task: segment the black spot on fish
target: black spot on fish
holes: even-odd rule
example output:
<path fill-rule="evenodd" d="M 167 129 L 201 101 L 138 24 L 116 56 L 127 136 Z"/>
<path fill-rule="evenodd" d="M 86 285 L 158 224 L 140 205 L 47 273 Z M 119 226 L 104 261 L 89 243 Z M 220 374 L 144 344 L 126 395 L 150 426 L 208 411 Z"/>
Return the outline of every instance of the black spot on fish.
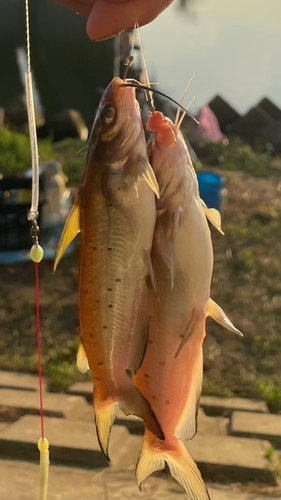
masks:
<path fill-rule="evenodd" d="M 149 378 L 149 374 L 145 373 L 144 372 L 144 376 L 147 378 Z"/>
<path fill-rule="evenodd" d="M 107 326 L 105 325 L 104 324 L 103 329 L 107 329 Z"/>
<path fill-rule="evenodd" d="M 166 400 L 165 399 L 165 404 L 170 404 L 170 401 Z"/>
<path fill-rule="evenodd" d="M 112 291 L 112 288 L 108 288 L 108 291 Z"/>
<path fill-rule="evenodd" d="M 96 377 L 93 379 L 99 381 L 101 379 L 98 377 Z"/>
<path fill-rule="evenodd" d="M 108 250 L 111 251 L 112 251 L 112 247 L 108 247 Z"/>
<path fill-rule="evenodd" d="M 90 335 L 91 339 L 93 336 L 92 332 Z"/>
<path fill-rule="evenodd" d="M 184 338 L 185 336 L 186 335 L 182 334 L 181 333 L 180 338 Z"/>
<path fill-rule="evenodd" d="M 93 250 L 96 250 L 98 248 L 94 247 L 93 246 Z"/>
<path fill-rule="evenodd" d="M 109 303 L 108 308 L 112 308 L 114 306 L 110 304 Z"/>
<path fill-rule="evenodd" d="M 165 361 L 162 361 L 158 363 L 160 364 L 158 365 L 165 366 Z"/>
<path fill-rule="evenodd" d="M 99 362 L 98 365 L 99 366 L 103 365 L 103 362 Z"/>
<path fill-rule="evenodd" d="M 153 344 L 153 341 L 151 340 L 148 341 L 149 344 Z"/>
<path fill-rule="evenodd" d="M 119 283 L 121 282 L 121 279 L 119 278 L 118 277 L 115 281 Z"/>
<path fill-rule="evenodd" d="M 110 207 L 114 206 L 110 203 L 107 205 Z"/>
<path fill-rule="evenodd" d="M 100 303 L 100 300 L 98 299 L 96 299 L 96 303 Z"/>
<path fill-rule="evenodd" d="M 152 399 L 155 400 L 158 398 L 156 396 L 152 396 Z"/>

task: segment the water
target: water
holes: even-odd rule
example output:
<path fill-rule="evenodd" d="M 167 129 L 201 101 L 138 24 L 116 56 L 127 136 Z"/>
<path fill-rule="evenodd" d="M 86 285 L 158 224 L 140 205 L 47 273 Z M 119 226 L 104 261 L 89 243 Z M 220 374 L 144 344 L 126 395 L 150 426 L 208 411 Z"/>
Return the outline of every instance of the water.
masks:
<path fill-rule="evenodd" d="M 175 0 L 174 4 L 163 13 L 152 23 L 142 29 L 142 34 L 147 62 L 152 81 L 160 82 L 162 88 L 176 99 L 180 99 L 182 92 L 193 73 L 197 73 L 186 98 L 187 103 L 196 93 L 196 99 L 191 109 L 194 111 L 218 94 L 225 98 L 237 111 L 243 113 L 258 102 L 265 95 L 281 107 L 281 0 L 190 0 L 190 7 L 184 11 L 179 9 L 179 1 Z"/>

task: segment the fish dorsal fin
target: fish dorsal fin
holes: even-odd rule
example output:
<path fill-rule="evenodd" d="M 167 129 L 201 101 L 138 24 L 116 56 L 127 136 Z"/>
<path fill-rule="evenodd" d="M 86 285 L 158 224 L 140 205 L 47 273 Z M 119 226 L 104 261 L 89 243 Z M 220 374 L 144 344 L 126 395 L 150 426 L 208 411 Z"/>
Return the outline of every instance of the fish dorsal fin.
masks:
<path fill-rule="evenodd" d="M 80 343 L 77 354 L 76 364 L 79 371 L 84 374 L 85 373 L 90 369 L 86 353 L 84 347 L 82 343 Z"/>
<path fill-rule="evenodd" d="M 54 264 L 54 272 L 55 272 L 60 261 L 64 253 L 69 245 L 75 237 L 80 231 L 80 208 L 78 203 L 75 203 L 72 207 L 65 224 L 58 246 L 56 253 Z"/>
<path fill-rule="evenodd" d="M 153 170 L 151 166 L 147 157 L 141 154 L 140 153 L 136 161 L 136 166 L 127 174 L 126 178 L 127 182 L 132 184 L 136 190 L 138 195 L 138 184 L 142 179 L 146 181 L 153 191 L 159 200 L 160 195 L 158 183 Z"/>
<path fill-rule="evenodd" d="M 202 199 L 200 199 L 201 205 L 205 215 L 207 218 L 211 223 L 220 233 L 224 235 L 224 233 L 221 228 L 221 216 L 219 211 L 213 208 L 209 209 L 206 205 Z"/>
<path fill-rule="evenodd" d="M 225 313 L 221 307 L 217 304 L 210 298 L 209 297 L 207 308 L 207 316 L 211 316 L 215 321 L 230 331 L 240 336 L 244 335 L 234 326 Z"/>

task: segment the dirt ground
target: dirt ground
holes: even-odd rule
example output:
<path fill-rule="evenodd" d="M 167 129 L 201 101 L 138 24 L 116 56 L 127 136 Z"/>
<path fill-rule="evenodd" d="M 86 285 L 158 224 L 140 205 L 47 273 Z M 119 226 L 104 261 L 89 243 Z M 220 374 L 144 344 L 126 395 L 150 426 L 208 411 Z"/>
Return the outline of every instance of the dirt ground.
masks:
<path fill-rule="evenodd" d="M 244 334 L 243 339 L 225 330 L 209 318 L 207 322 L 207 334 L 204 346 L 204 392 L 208 394 L 225 395 L 235 395 L 265 398 L 273 411 L 281 411 L 281 265 L 280 261 L 281 247 L 281 176 L 272 176 L 265 178 L 257 178 L 241 172 L 225 172 L 226 186 L 222 213 L 224 236 L 212 229 L 215 258 L 214 273 L 211 296 L 225 311 L 234 323 Z M 54 390 L 61 389 L 72 382 L 78 375 L 75 368 L 75 356 L 78 343 L 79 325 L 78 317 L 77 264 L 78 252 L 63 258 L 56 275 L 52 275 L 52 263 L 44 261 L 40 266 L 41 321 L 43 340 L 44 368 Z M 37 353 L 35 331 L 35 315 L 34 271 L 32 263 L 0 266 L 0 368 L 30 371 L 37 371 Z"/>

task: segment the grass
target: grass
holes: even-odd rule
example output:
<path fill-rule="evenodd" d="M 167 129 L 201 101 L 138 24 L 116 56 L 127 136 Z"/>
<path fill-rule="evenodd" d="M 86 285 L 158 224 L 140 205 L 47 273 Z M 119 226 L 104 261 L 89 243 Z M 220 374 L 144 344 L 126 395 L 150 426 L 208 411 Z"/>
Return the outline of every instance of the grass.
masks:
<path fill-rule="evenodd" d="M 78 139 L 67 139 L 58 143 L 53 144 L 50 139 L 38 140 L 38 150 L 41 163 L 50 159 L 55 159 L 61 162 L 64 171 L 71 185 L 79 183 L 81 179 L 85 164 L 86 149 L 78 155 L 76 154 L 85 147 L 85 143 Z M 29 136 L 10 131 L 7 127 L 0 130 L 0 174 L 5 175 L 20 175 L 26 170 L 31 168 L 31 157 Z"/>

